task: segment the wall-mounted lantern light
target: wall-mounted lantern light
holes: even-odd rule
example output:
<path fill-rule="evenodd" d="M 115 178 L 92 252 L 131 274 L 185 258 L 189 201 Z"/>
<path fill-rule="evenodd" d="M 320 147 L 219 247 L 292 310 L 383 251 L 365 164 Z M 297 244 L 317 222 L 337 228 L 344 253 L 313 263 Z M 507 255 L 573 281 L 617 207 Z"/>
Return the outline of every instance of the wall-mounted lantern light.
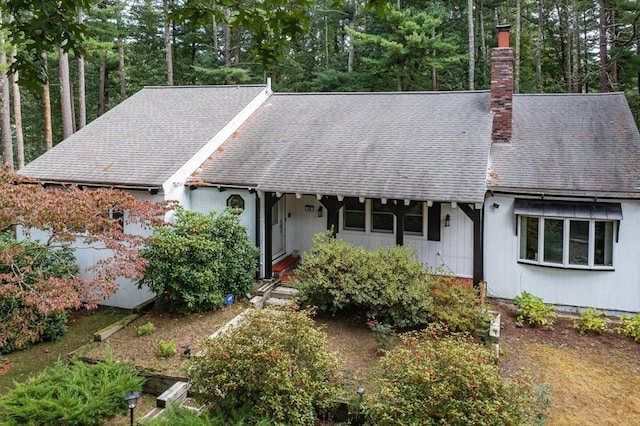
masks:
<path fill-rule="evenodd" d="M 321 206 L 319 206 L 317 212 L 317 216 L 319 217 L 323 217 L 323 207 Z"/>
<path fill-rule="evenodd" d="M 450 225 L 451 219 L 449 214 L 448 213 L 445 217 L 444 221 L 444 225 L 445 227 L 449 227 Z"/>

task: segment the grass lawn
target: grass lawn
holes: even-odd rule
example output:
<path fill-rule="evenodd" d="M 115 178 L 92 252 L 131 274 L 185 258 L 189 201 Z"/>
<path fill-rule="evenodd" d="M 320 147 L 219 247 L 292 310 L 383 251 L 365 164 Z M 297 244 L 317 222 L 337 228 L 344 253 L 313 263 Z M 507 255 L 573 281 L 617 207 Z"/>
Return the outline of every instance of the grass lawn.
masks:
<path fill-rule="evenodd" d="M 68 353 L 93 340 L 93 333 L 125 316 L 125 311 L 107 308 L 100 308 L 89 312 L 83 311 L 75 313 L 71 318 L 69 324 L 69 332 L 56 342 L 50 342 L 37 344 L 28 349 L 11 353 L 0 357 L 0 394 L 7 392 L 12 386 L 14 381 L 23 382 L 47 367 L 51 366 L 59 359 L 64 360 Z"/>

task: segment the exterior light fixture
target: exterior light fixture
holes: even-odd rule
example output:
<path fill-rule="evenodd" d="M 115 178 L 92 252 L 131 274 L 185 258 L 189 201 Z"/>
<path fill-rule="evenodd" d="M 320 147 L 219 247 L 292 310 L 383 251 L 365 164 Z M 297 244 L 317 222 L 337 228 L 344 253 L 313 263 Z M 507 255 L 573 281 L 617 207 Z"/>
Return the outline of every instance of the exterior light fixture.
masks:
<path fill-rule="evenodd" d="M 444 221 L 444 225 L 445 227 L 449 227 L 450 225 L 451 219 L 449 214 L 448 213 L 445 217 Z"/>
<path fill-rule="evenodd" d="M 356 391 L 356 394 L 361 398 L 362 398 L 365 391 L 365 388 L 363 387 L 358 387 Z"/>
<path fill-rule="evenodd" d="M 319 206 L 317 212 L 317 216 L 319 217 L 323 217 L 323 207 L 321 206 Z"/>
<path fill-rule="evenodd" d="M 136 408 L 138 399 L 140 397 L 140 393 L 135 391 L 124 394 L 126 395 L 124 397 L 128 405 L 128 407 L 130 411 L 130 425 L 133 426 L 134 424 L 134 409 Z"/>

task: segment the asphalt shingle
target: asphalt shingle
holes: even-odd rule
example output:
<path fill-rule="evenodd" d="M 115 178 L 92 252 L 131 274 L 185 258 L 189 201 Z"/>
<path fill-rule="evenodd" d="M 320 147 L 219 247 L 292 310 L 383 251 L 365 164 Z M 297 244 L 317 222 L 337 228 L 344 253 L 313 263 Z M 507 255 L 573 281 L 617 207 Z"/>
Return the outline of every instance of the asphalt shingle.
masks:
<path fill-rule="evenodd" d="M 183 165 L 264 89 L 264 86 L 195 86 L 191 87 L 148 87 L 137 93 L 65 140 L 20 170 L 22 174 L 45 181 L 122 186 L 159 186 Z"/>
<path fill-rule="evenodd" d="M 496 144 L 492 145 L 488 177 L 488 189 L 538 194 L 622 198 L 640 198 L 640 136 L 623 93 L 606 93 L 602 94 L 567 94 L 515 95 L 513 101 L 513 136 L 510 144 Z"/>
<path fill-rule="evenodd" d="M 477 202 L 483 201 L 486 188 L 486 171 L 489 154 L 492 116 L 488 110 L 488 92 L 433 92 L 322 94 L 275 94 L 265 102 L 248 122 L 210 158 L 192 178 L 192 183 L 254 187 L 260 190 L 277 192 L 353 196 L 377 198 Z"/>

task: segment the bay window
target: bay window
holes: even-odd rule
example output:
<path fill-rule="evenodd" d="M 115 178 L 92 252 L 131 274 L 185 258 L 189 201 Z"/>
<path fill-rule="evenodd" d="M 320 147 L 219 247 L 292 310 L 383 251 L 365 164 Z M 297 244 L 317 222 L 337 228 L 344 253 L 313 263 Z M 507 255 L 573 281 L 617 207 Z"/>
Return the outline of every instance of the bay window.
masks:
<path fill-rule="evenodd" d="M 580 203 L 516 200 L 514 211 L 518 217 L 519 251 L 519 258 L 521 262 L 569 268 L 598 269 L 613 269 L 613 250 L 617 232 L 616 226 L 622 218 L 620 203 Z"/>

